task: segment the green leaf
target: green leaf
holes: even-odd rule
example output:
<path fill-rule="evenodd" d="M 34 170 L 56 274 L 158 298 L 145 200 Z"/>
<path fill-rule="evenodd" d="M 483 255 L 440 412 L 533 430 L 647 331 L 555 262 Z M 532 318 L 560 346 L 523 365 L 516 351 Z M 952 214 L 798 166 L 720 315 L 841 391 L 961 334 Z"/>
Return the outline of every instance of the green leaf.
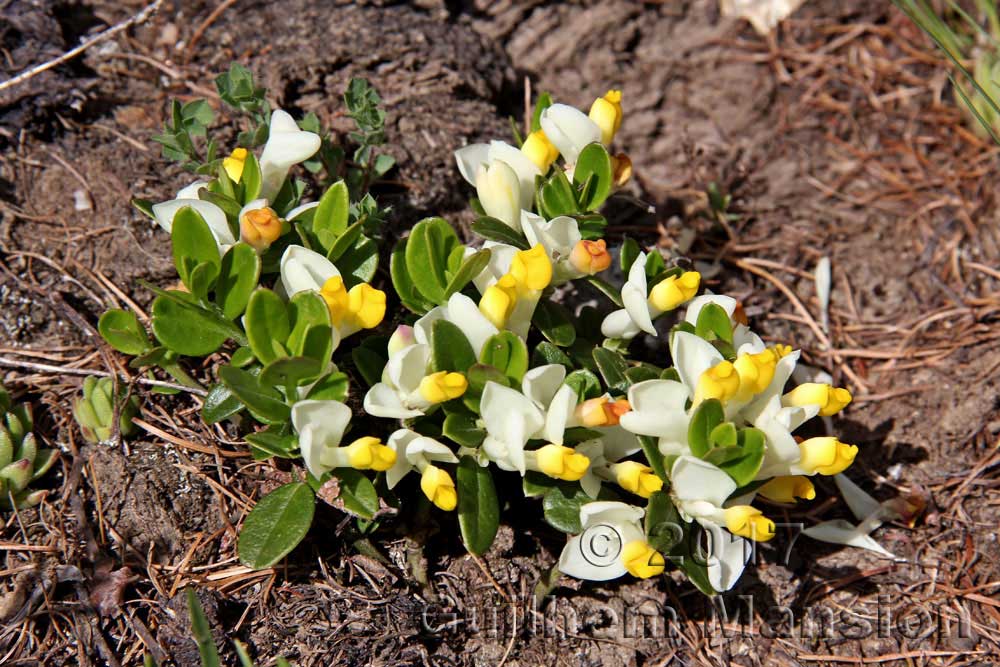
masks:
<path fill-rule="evenodd" d="M 684 532 L 680 516 L 672 503 L 668 494 L 662 491 L 656 491 L 649 498 L 646 510 L 645 523 L 644 527 L 648 542 L 653 548 L 662 553 L 667 554 L 684 539 Z"/>
<path fill-rule="evenodd" d="M 347 398 L 349 387 L 349 381 L 347 375 L 338 371 L 334 371 L 323 377 L 310 389 L 306 398 L 309 400 L 334 400 L 344 402 Z"/>
<path fill-rule="evenodd" d="M 627 274 L 633 264 L 641 252 L 639 244 L 633 239 L 628 236 L 624 237 L 620 251 L 620 266 L 623 273 Z"/>
<path fill-rule="evenodd" d="M 123 353 L 133 355 L 142 355 L 152 347 L 144 329 L 133 312 L 120 309 L 111 309 L 103 314 L 98 323 L 98 329 L 102 337 L 116 350 Z"/>
<path fill-rule="evenodd" d="M 342 179 L 328 188 L 321 198 L 314 214 L 312 224 L 312 230 L 323 247 L 324 251 L 329 251 L 339 236 L 347 229 L 349 216 L 349 192 L 346 184 Z"/>
<path fill-rule="evenodd" d="M 272 387 L 261 385 L 257 377 L 246 371 L 230 366 L 222 366 L 219 370 L 220 377 L 225 384 L 232 392 L 251 412 L 254 416 L 265 423 L 278 423 L 288 421 L 290 417 L 290 409 L 279 392 Z"/>
<path fill-rule="evenodd" d="M 312 521 L 315 508 L 315 497 L 309 486 L 301 481 L 282 486 L 262 498 L 248 515 L 239 535 L 238 550 L 240 561 L 245 565 L 254 569 L 267 568 L 277 563 L 295 548 L 307 533 Z"/>
<path fill-rule="evenodd" d="M 666 270 L 665 262 L 662 256 L 658 250 L 655 250 L 646 254 L 645 271 L 647 279 L 651 279 L 658 275 L 662 272 Z"/>
<path fill-rule="evenodd" d="M 190 284 L 189 286 L 191 294 L 195 296 L 198 302 L 208 305 L 209 303 L 208 293 L 213 289 L 219 273 L 220 265 L 207 262 L 203 262 L 195 266 L 190 272 L 189 280 Z"/>
<path fill-rule="evenodd" d="M 537 345 L 531 359 L 531 367 L 549 364 L 561 364 L 569 369 L 573 369 L 573 363 L 571 358 L 562 350 L 550 342 L 544 341 Z"/>
<path fill-rule="evenodd" d="M 544 518 L 551 526 L 560 531 L 569 534 L 580 534 L 582 530 L 580 519 L 580 509 L 582 505 L 592 501 L 578 484 L 558 484 L 545 494 L 542 502 Z"/>
<path fill-rule="evenodd" d="M 447 273 L 449 257 L 454 249 L 462 244 L 449 224 L 441 218 L 428 218 L 419 222 L 413 227 L 405 248 L 405 259 L 408 273 L 418 292 L 426 299 L 436 304 L 442 304 L 446 302 L 445 294 L 449 281 Z"/>
<path fill-rule="evenodd" d="M 351 247 L 338 258 L 337 265 L 348 289 L 360 283 L 369 282 L 375 277 L 378 266 L 378 246 L 373 240 L 365 236 L 360 236 Z"/>
<path fill-rule="evenodd" d="M 250 446 L 254 460 L 263 460 L 273 457 L 290 459 L 298 458 L 298 441 L 295 435 L 289 432 L 289 424 L 283 424 L 279 426 L 271 426 L 255 433 L 248 434 L 245 438 Z"/>
<path fill-rule="evenodd" d="M 537 327 L 544 337 L 557 346 L 566 347 L 570 346 L 575 342 L 577 334 L 569 311 L 563 306 L 548 299 L 541 299 L 538 303 L 531 322 Z"/>
<path fill-rule="evenodd" d="M 464 373 L 476 363 L 476 356 L 469 341 L 458 326 L 444 319 L 439 319 L 433 322 L 431 332 L 431 365 L 432 371 L 455 371 Z"/>
<path fill-rule="evenodd" d="M 660 378 L 660 370 L 647 365 L 642 365 L 628 368 L 625 374 L 630 384 L 636 384 L 645 381 Z"/>
<path fill-rule="evenodd" d="M 237 367 L 242 368 L 254 362 L 255 360 L 252 349 L 247 346 L 239 348 L 233 352 L 230 360 L 230 364 Z"/>
<path fill-rule="evenodd" d="M 520 337 L 510 331 L 503 331 L 492 336 L 486 341 L 480 354 L 481 363 L 491 366 L 499 370 L 518 386 L 528 369 L 528 354 L 526 345 Z"/>
<path fill-rule="evenodd" d="M 192 629 L 192 634 L 199 650 L 202 667 L 220 667 L 220 660 L 208 620 L 193 588 L 189 586 L 186 590 L 187 603 Z"/>
<path fill-rule="evenodd" d="M 602 347 L 593 349 L 593 357 L 598 369 L 608 388 L 622 394 L 626 393 L 630 385 L 626 373 L 628 366 L 624 357 L 620 354 Z"/>
<path fill-rule="evenodd" d="M 619 308 L 624 307 L 621 298 L 620 290 L 616 288 L 604 280 L 596 276 L 589 276 L 585 278 L 588 283 L 603 294 Z"/>
<path fill-rule="evenodd" d="M 752 482 L 760 469 L 763 459 L 765 447 L 765 435 L 756 428 L 744 428 L 739 433 L 739 446 L 731 447 L 722 447 L 711 450 L 705 458 L 719 467 L 732 477 L 739 487 L 746 486 Z M 731 455 L 725 450 L 738 450 L 738 455 Z M 716 451 L 723 454 L 716 455 Z"/>
<path fill-rule="evenodd" d="M 723 422 L 715 427 L 710 433 L 708 438 L 710 447 L 732 447 L 737 445 L 738 439 L 738 434 L 735 425 L 731 422 Z"/>
<path fill-rule="evenodd" d="M 342 502 L 344 511 L 364 519 L 372 519 L 379 506 L 377 493 L 371 481 L 360 472 L 351 468 L 339 468 L 331 472 L 339 481 L 339 494 L 336 498 Z"/>
<path fill-rule="evenodd" d="M 489 263 L 491 252 L 489 249 L 483 249 L 465 258 L 446 286 L 444 297 L 446 301 L 453 294 L 460 291 L 486 268 Z"/>
<path fill-rule="evenodd" d="M 240 180 L 240 185 L 242 192 L 241 204 L 245 205 L 256 199 L 258 199 L 262 188 L 262 177 L 259 164 L 256 157 L 253 152 L 248 152 L 244 165 Z"/>
<path fill-rule="evenodd" d="M 704 305 L 699 312 L 695 328 L 695 334 L 706 340 L 720 339 L 730 344 L 733 342 L 733 332 L 729 316 L 723 308 L 717 304 L 712 303 Z"/>
<path fill-rule="evenodd" d="M 286 306 L 290 327 L 290 332 L 285 342 L 285 348 L 293 355 L 310 357 L 319 361 L 324 365 L 330 358 L 333 350 L 332 327 L 330 312 L 323 298 L 313 291 L 305 290 L 294 295 Z"/>
<path fill-rule="evenodd" d="M 724 412 L 721 402 L 716 399 L 709 399 L 702 402 L 695 410 L 689 423 L 688 436 L 689 445 L 694 456 L 703 457 L 710 449 L 710 436 L 713 430 L 724 421 Z"/>
<path fill-rule="evenodd" d="M 494 541 L 499 525 L 499 504 L 489 468 L 481 467 L 471 456 L 463 456 L 459 463 L 456 474 L 456 485 L 458 497 L 458 516 L 463 542 L 470 553 L 481 555 L 487 551 Z"/>
<path fill-rule="evenodd" d="M 259 361 L 266 364 L 281 356 L 287 356 L 287 351 L 284 345 L 291 333 L 291 326 L 285 304 L 274 292 L 265 288 L 258 288 L 252 294 L 247 305 L 245 321 L 246 332 L 250 347 Z"/>
<path fill-rule="evenodd" d="M 506 386 L 510 386 L 510 381 L 506 375 L 495 367 L 483 364 L 475 364 L 467 370 L 466 375 L 468 382 L 468 387 L 462 398 L 465 406 L 476 413 L 480 412 L 480 403 L 481 397 L 487 383 L 491 381 Z"/>
<path fill-rule="evenodd" d="M 588 145 L 582 150 L 576 163 L 573 176 L 573 185 L 579 188 L 589 181 L 590 185 L 581 193 L 586 196 L 580 198 L 579 205 L 580 209 L 586 211 L 593 211 L 598 209 L 611 193 L 613 185 L 613 170 L 610 156 L 604 146 L 599 141 Z"/>
<path fill-rule="evenodd" d="M 442 435 L 463 446 L 473 448 L 479 447 L 485 438 L 487 432 L 477 426 L 477 421 L 475 416 L 452 413 L 446 416 L 442 426 Z"/>
<path fill-rule="evenodd" d="M 332 262 L 336 263 L 348 250 L 352 248 L 361 236 L 364 226 L 364 220 L 358 220 L 347 228 L 331 245 L 327 252 L 327 258 Z"/>
<path fill-rule="evenodd" d="M 576 370 L 569 374 L 564 381 L 564 384 L 571 386 L 577 395 L 579 401 L 585 400 L 598 397 L 602 395 L 603 391 L 600 381 L 595 374 L 587 370 Z"/>
<path fill-rule="evenodd" d="M 373 386 L 379 382 L 384 368 L 387 361 L 386 357 L 373 350 L 360 346 L 353 349 L 351 353 L 352 359 L 357 369 L 369 387 Z"/>
<path fill-rule="evenodd" d="M 212 313 L 191 302 L 192 294 L 176 291 L 169 291 L 154 300 L 152 308 L 152 330 L 157 339 L 165 346 L 178 354 L 194 356 L 205 356 L 214 352 L 229 338 L 229 332 L 218 325 Z"/>
<path fill-rule="evenodd" d="M 420 294 L 408 272 L 405 259 L 406 238 L 397 243 L 393 249 L 390 260 L 390 273 L 393 285 L 404 307 L 419 315 L 423 315 L 435 306 Z"/>
<path fill-rule="evenodd" d="M 299 356 L 278 358 L 264 366 L 258 378 L 259 384 L 264 385 L 287 387 L 295 387 L 306 384 L 316 379 L 324 370 L 324 363 L 314 358 Z"/>
<path fill-rule="evenodd" d="M 217 423 L 237 413 L 244 408 L 243 403 L 224 384 L 220 383 L 212 386 L 205 398 L 201 412 L 203 420 L 208 424 Z"/>
<path fill-rule="evenodd" d="M 572 215 L 580 212 L 572 186 L 563 170 L 557 168 L 551 177 L 544 183 L 539 191 L 539 198 L 540 212 L 545 218 L 550 220 L 562 215 Z"/>
<path fill-rule="evenodd" d="M 185 206 L 178 210 L 174 218 L 171 233 L 171 240 L 174 263 L 182 282 L 191 290 L 191 271 L 200 264 L 209 263 L 218 267 L 220 260 L 217 243 L 208 225 L 200 214 L 193 207 Z"/>
<path fill-rule="evenodd" d="M 541 129 L 540 120 L 541 116 L 545 109 L 552 105 L 553 101 L 551 95 L 546 92 L 542 92 L 539 96 L 534 106 L 531 125 L 531 131 L 534 132 Z"/>
<path fill-rule="evenodd" d="M 519 232 L 515 230 L 505 223 L 495 218 L 486 216 L 482 216 L 472 223 L 470 227 L 473 232 L 488 240 L 510 245 L 522 250 L 530 249 L 527 239 Z"/>
<path fill-rule="evenodd" d="M 223 316 L 233 321 L 245 312 L 252 293 L 257 286 L 261 269 L 261 260 L 252 247 L 244 243 L 237 243 L 228 250 L 222 259 L 218 278 L 215 287 L 215 302 L 222 310 Z"/>

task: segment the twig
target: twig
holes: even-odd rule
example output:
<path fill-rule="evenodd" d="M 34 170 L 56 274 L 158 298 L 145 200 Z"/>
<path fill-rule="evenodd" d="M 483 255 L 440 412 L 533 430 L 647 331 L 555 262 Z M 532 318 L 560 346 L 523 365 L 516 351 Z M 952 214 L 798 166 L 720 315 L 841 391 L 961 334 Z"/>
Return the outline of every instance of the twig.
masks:
<path fill-rule="evenodd" d="M 194 48 L 207 28 L 218 19 L 224 11 L 234 4 L 238 0 L 223 0 L 196 29 L 188 43 L 185 53 L 185 64 L 189 62 L 194 52 Z"/>
<path fill-rule="evenodd" d="M 146 21 L 151 15 L 157 11 L 163 0 L 155 0 L 136 15 L 105 30 L 58 57 L 36 66 L 0 83 L 0 91 L 8 89 L 32 78 L 75 57 L 94 45 L 112 37 L 134 25 Z"/>
<path fill-rule="evenodd" d="M 17 360 L 4 357 L 0 357 L 0 366 L 35 371 L 43 373 L 62 374 L 67 374 L 83 376 L 116 377 L 122 380 L 128 380 L 122 375 L 117 375 L 110 372 L 93 369 L 86 369 L 63 366 L 57 366 Z M 182 391 L 202 397 L 207 396 L 207 391 L 170 382 L 138 377 L 133 381 L 147 386 L 167 388 Z"/>

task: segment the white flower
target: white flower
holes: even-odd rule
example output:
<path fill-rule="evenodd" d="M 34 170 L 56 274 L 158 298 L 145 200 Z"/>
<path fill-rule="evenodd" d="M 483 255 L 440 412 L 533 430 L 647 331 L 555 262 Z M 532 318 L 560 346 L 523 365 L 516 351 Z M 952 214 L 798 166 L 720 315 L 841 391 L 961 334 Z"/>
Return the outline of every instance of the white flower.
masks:
<path fill-rule="evenodd" d="M 262 186 L 260 196 L 272 201 L 280 190 L 291 167 L 312 157 L 320 149 L 321 139 L 317 134 L 301 130 L 291 116 L 283 110 L 277 109 L 271 112 L 268 138 L 259 160 L 262 182 Z"/>
<path fill-rule="evenodd" d="M 198 198 L 198 192 L 207 186 L 207 181 L 196 181 L 178 192 L 175 199 L 165 202 L 153 205 L 152 209 L 156 222 L 169 234 L 172 230 L 173 221 L 176 215 L 182 208 L 189 207 L 201 215 L 219 246 L 220 255 L 225 253 L 229 248 L 237 242 L 229 225 L 225 212 L 215 204 Z"/>
<path fill-rule="evenodd" d="M 430 358 L 430 346 L 423 344 L 416 344 L 405 347 L 390 357 L 383 371 L 381 381 L 370 388 L 364 397 L 363 406 L 367 413 L 376 417 L 399 419 L 408 419 L 423 415 L 432 404 L 420 391 L 421 384 L 426 375 L 427 368 Z"/>
<path fill-rule="evenodd" d="M 548 139 L 559 151 L 564 157 L 568 164 L 575 164 L 581 151 L 589 144 L 602 141 L 602 134 L 601 127 L 580 110 L 566 104 L 553 104 L 542 112 L 540 119 L 541 127 Z"/>
<path fill-rule="evenodd" d="M 640 523 L 645 513 L 643 509 L 619 502 L 601 501 L 584 504 L 580 509 L 581 533 L 569 539 L 561 554 L 558 566 L 559 571 L 575 578 L 594 581 L 606 581 L 623 576 L 628 570 L 622 557 L 626 546 L 635 542 L 645 542 L 645 534 Z"/>
<path fill-rule="evenodd" d="M 427 437 L 408 429 L 399 429 L 390 435 L 387 445 L 397 453 L 396 461 L 392 468 L 386 471 L 386 483 L 388 488 L 392 489 L 408 474 L 413 471 L 422 472 L 428 464 L 435 462 L 458 463 L 458 459 L 452 451 L 447 446 L 432 438 Z"/>
<path fill-rule="evenodd" d="M 552 284 L 557 286 L 566 282 L 603 271 L 610 266 L 611 257 L 603 240 L 593 241 L 583 240 L 576 220 L 568 216 L 559 216 L 547 222 L 542 216 L 521 210 L 521 228 L 530 246 L 540 245 L 544 248 L 552 265 L 553 273 Z"/>
<path fill-rule="evenodd" d="M 482 296 L 479 305 L 479 310 L 495 328 L 500 328 L 513 332 L 523 339 L 527 337 L 534 311 L 544 290 L 552 281 L 553 267 L 544 247 L 538 243 L 529 250 L 521 250 L 505 244 L 489 243 L 483 245 L 492 252 L 488 264 L 472 281 Z"/>
<path fill-rule="evenodd" d="M 504 470 L 515 470 L 524 475 L 527 469 L 524 447 L 530 439 L 544 427 L 546 422 L 545 414 L 532 400 L 519 391 L 491 381 L 486 384 L 480 401 L 481 415 L 487 434 L 482 446 L 488 457 Z"/>
<path fill-rule="evenodd" d="M 455 157 L 460 173 L 467 182 L 478 187 L 477 178 L 481 166 L 491 167 L 497 162 L 501 162 L 515 174 L 517 179 L 518 209 L 530 209 L 534 198 L 536 177 L 543 174 L 536 164 L 517 148 L 501 141 L 493 141 L 488 144 L 483 143 L 472 144 L 455 151 Z M 519 220 L 508 223 L 516 229 L 520 227 Z"/>
<path fill-rule="evenodd" d="M 298 434 L 300 453 L 309 472 L 317 479 L 336 466 L 330 459 L 332 452 L 340 445 L 352 414 L 351 409 L 339 401 L 325 400 L 306 400 L 294 403 L 291 413 L 293 426 Z"/>
<path fill-rule="evenodd" d="M 885 557 L 895 559 L 896 556 L 877 543 L 869 534 L 876 529 L 887 519 L 896 518 L 897 514 L 891 510 L 887 503 L 880 503 L 842 474 L 834 475 L 834 480 L 855 517 L 860 521 L 859 525 L 852 525 L 847 520 L 840 519 L 823 522 L 802 530 L 803 534 L 817 540 L 862 548 L 875 552 Z"/>
<path fill-rule="evenodd" d="M 629 387 L 628 401 L 632 409 L 621 417 L 620 423 L 622 428 L 634 434 L 659 438 L 659 450 L 665 455 L 672 455 L 688 453 L 688 429 L 690 417 L 685 405 L 690 396 L 689 389 L 680 382 L 669 380 L 647 380 Z"/>
<path fill-rule="evenodd" d="M 664 313 L 676 308 L 693 297 L 700 283 L 700 274 L 690 271 L 677 276 L 672 276 L 658 283 L 651 291 L 647 290 L 647 281 L 645 269 L 646 257 L 645 253 L 640 253 L 629 269 L 628 277 L 622 288 L 621 293 L 623 308 L 613 312 L 603 320 L 601 330 L 603 335 L 609 338 L 630 339 L 642 331 L 652 335 L 657 335 L 652 320 Z"/>
<path fill-rule="evenodd" d="M 445 306 L 437 306 L 415 322 L 413 326 L 414 339 L 417 343 L 430 345 L 433 322 L 441 319 L 446 320 L 459 328 L 468 340 L 475 354 L 478 359 L 487 340 L 499 332 L 497 328 L 482 314 L 474 301 L 462 293 L 454 293 Z"/>
<path fill-rule="evenodd" d="M 486 214 L 505 223 L 516 231 L 521 231 L 520 186 L 517 175 L 514 171 L 505 161 L 496 160 L 489 164 L 481 164 L 476 173 L 475 184 L 479 201 Z"/>

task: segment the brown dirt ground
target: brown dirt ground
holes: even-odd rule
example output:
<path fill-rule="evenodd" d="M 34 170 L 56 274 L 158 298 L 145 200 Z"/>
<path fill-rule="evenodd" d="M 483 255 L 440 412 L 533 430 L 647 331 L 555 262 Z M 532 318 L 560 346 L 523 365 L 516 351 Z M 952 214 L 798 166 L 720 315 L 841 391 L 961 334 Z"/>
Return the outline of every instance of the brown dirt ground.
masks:
<path fill-rule="evenodd" d="M 187 583 L 196 583 L 220 641 L 240 638 L 265 665 L 283 653 L 297 664 L 578 665 L 688 665 L 983 664 L 997 660 L 1000 632 L 998 529 L 1000 445 L 1000 224 L 992 181 L 999 150 L 970 132 L 929 42 L 886 2 L 812 0 L 766 40 L 741 23 L 723 20 L 711 0 L 662 3 L 421 2 L 414 5 L 229 2 L 221 13 L 200 0 L 165 4 L 151 20 L 0 96 L 0 351 L 7 387 L 36 404 L 41 435 L 66 450 L 45 504 L 7 517 L 0 538 L 0 665 L 140 664 L 144 650 L 180 665 L 198 664 L 180 593 Z M 531 595 L 558 555 L 562 537 L 542 524 L 536 505 L 512 502 L 496 545 L 481 562 L 464 555 L 452 525 L 423 524 L 410 538 L 388 529 L 377 537 L 389 564 L 356 553 L 341 513 L 321 508 L 316 532 L 280 568 L 251 574 L 235 560 L 235 532 L 252 501 L 288 475 L 268 463 L 251 463 L 233 431 L 198 425 L 196 399 L 142 394 L 144 437 L 119 447 L 84 446 L 68 410 L 82 380 L 72 368 L 121 369 L 123 361 L 101 345 L 94 330 L 97 316 L 110 305 L 143 308 L 150 300 L 135 280 L 169 281 L 172 269 L 164 236 L 128 207 L 129 196 L 165 199 L 186 180 L 150 144 L 170 97 L 212 96 L 212 78 L 235 58 L 260 72 L 278 104 L 296 111 L 314 110 L 339 131 L 346 127 L 339 96 L 348 77 L 363 73 L 384 93 L 398 170 L 381 194 L 396 207 L 394 234 L 424 214 L 441 213 L 458 222 L 466 191 L 452 166 L 450 151 L 468 141 L 504 134 L 507 115 L 522 116 L 525 83 L 582 106 L 611 85 L 623 87 L 627 114 L 620 141 L 638 169 L 632 193 L 658 212 L 619 202 L 612 236 L 626 233 L 673 252 L 689 227 L 699 234 L 690 254 L 723 265 L 711 286 L 745 298 L 749 314 L 769 337 L 796 342 L 809 360 L 855 390 L 856 402 L 834 427 L 863 450 L 851 476 L 880 498 L 927 492 L 929 509 L 915 524 L 880 528 L 877 540 L 909 562 L 892 564 L 861 551 L 800 542 L 785 565 L 779 540 L 725 601 L 730 610 L 753 599 L 753 625 L 722 624 L 692 587 L 671 579 L 598 585 L 564 580 L 538 608 Z M 138 1 L 0 2 L 4 75 L 44 61 L 142 9 Z M 824 254 L 833 260 L 834 286 L 828 333 L 819 328 L 811 271 Z M 701 217 L 710 181 L 733 194 L 737 219 L 726 229 Z M 828 483 L 818 504 L 788 519 L 810 522 L 845 513 Z M 802 618 L 837 615 L 834 636 L 824 636 Z M 669 627 L 653 622 L 669 607 L 679 615 Z M 30 370 L 24 363 L 58 365 L 64 372 Z M 92 207 L 74 210 L 76 192 Z"/>

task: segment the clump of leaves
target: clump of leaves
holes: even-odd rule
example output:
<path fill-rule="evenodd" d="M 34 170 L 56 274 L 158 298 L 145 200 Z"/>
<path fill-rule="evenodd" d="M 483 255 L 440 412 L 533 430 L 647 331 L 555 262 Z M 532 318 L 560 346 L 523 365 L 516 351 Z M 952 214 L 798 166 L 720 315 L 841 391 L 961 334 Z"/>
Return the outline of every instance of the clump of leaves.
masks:
<path fill-rule="evenodd" d="M 33 420 L 30 405 L 26 404 L 12 406 L 9 395 L 4 388 L 0 385 L 0 408 L 3 424 L 0 428 L 0 508 L 5 509 L 30 507 L 38 504 L 48 492 L 29 489 L 29 484 L 43 476 L 52 466 L 58 457 L 59 450 L 39 447 L 36 437 L 32 432 Z"/>
<path fill-rule="evenodd" d="M 84 380 L 82 396 L 78 398 L 74 406 L 74 415 L 86 440 L 93 443 L 109 441 L 114 433 L 115 403 L 119 406 L 118 431 L 123 436 L 132 435 L 137 429 L 132 420 L 139 412 L 139 400 L 134 394 L 127 396 L 125 388 L 120 386 L 117 397 L 115 397 L 113 378 L 107 377 L 98 379 L 90 375 Z"/>

